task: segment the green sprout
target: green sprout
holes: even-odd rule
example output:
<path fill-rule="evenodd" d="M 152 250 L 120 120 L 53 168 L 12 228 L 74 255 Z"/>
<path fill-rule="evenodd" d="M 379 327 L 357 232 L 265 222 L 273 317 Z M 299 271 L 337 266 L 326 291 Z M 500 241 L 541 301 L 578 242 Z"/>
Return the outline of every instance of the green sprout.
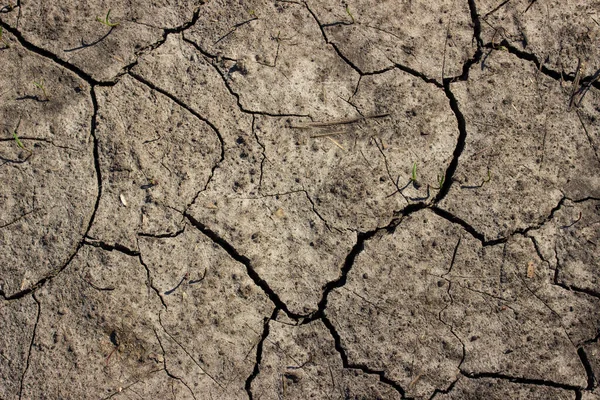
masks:
<path fill-rule="evenodd" d="M 119 22 L 111 22 L 109 18 L 111 10 L 109 9 L 105 18 L 103 19 L 99 18 L 101 17 L 96 17 L 96 21 L 97 21 L 111 28 L 113 28 L 119 25 Z"/>
<path fill-rule="evenodd" d="M 42 91 L 42 92 L 46 101 L 49 99 L 49 96 L 48 96 L 45 88 L 44 81 L 42 78 L 39 82 L 34 81 L 33 84 Z"/>
<path fill-rule="evenodd" d="M 348 4 L 346 7 L 346 12 L 350 17 L 352 21 L 352 25 L 353 24 L 355 23 L 355 19 L 350 11 Z"/>
<path fill-rule="evenodd" d="M 14 140 L 15 138 L 16 143 L 21 149 L 26 150 L 24 146 L 20 140 L 17 134 L 16 130 L 12 133 Z"/>
<path fill-rule="evenodd" d="M 483 187 L 483 184 L 489 182 L 491 179 L 491 172 L 489 168 L 488 167 L 487 174 L 487 179 L 484 179 L 482 183 L 482 185 Z"/>
<path fill-rule="evenodd" d="M 25 147 L 19 138 L 17 132 L 19 128 L 21 122 L 21 118 L 20 118 L 15 129 L 13 130 L 12 135 L 18 147 L 24 150 L 29 153 L 26 159 L 27 159 L 32 155 L 32 151 L 26 148 Z"/>
<path fill-rule="evenodd" d="M 412 182 L 416 182 L 417 180 L 417 166 L 416 162 L 414 163 L 413 164 L 411 176 L 411 180 Z"/>
<path fill-rule="evenodd" d="M 445 181 L 445 176 L 442 174 L 437 176 L 438 186 L 439 189 L 442 189 L 443 185 Z"/>

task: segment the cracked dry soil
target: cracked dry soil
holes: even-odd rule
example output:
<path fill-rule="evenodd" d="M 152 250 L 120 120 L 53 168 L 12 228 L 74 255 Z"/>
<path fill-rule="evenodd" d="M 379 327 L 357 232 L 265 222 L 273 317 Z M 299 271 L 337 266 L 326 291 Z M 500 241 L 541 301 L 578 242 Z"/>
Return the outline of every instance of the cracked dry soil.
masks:
<path fill-rule="evenodd" d="M 600 400 L 600 46 L 600 1 L 583 0 L 314 1 L 102 1 L 78 2 L 0 0 L 0 353 L 0 399 L 579 399 Z"/>

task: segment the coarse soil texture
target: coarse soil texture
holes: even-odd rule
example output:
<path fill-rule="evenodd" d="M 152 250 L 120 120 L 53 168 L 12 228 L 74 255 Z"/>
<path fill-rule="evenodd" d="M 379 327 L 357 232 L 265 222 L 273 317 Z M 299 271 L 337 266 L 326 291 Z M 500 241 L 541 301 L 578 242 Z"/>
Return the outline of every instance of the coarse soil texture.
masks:
<path fill-rule="evenodd" d="M 0 0 L 0 399 L 274 399 L 549 399 L 600 400 L 600 45 L 600 0 L 377 0 L 316 1 L 236 0 L 65 1 Z"/>

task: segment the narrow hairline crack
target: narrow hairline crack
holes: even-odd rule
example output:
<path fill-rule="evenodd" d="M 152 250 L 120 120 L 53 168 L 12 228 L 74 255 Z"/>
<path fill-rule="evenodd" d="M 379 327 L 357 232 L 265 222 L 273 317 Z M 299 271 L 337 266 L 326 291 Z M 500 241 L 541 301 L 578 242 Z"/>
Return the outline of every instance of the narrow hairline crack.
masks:
<path fill-rule="evenodd" d="M 72 72 L 85 81 L 91 86 L 113 86 L 117 84 L 120 78 L 130 72 L 130 70 L 138 64 L 140 57 L 146 53 L 154 51 L 165 43 L 169 35 L 182 33 L 195 25 L 199 19 L 202 6 L 206 3 L 202 2 L 193 12 L 191 20 L 185 22 L 179 26 L 171 28 L 152 27 L 155 29 L 162 30 L 162 38 L 134 52 L 135 60 L 128 64 L 122 67 L 118 73 L 110 79 L 105 81 L 95 79 L 83 69 L 63 59 L 56 54 L 42 47 L 36 45 L 27 40 L 18 29 L 19 20 L 17 20 L 17 27 L 13 28 L 8 24 L 0 19 L 0 28 L 5 29 L 14 36 L 22 47 L 40 56 L 47 58 L 62 67 Z M 17 7 L 19 7 L 19 18 L 21 13 L 21 9 L 20 0 L 17 0 Z"/>
<path fill-rule="evenodd" d="M 209 373 L 206 370 L 203 366 L 199 364 L 196 360 L 182 344 L 176 339 L 171 334 L 162 323 L 161 313 L 159 312 L 158 316 L 159 324 L 163 330 L 169 337 L 172 341 L 176 343 L 179 348 L 184 351 L 184 352 L 200 370 L 222 389 L 225 387 Z"/>
<path fill-rule="evenodd" d="M 163 361 L 163 367 L 166 374 L 171 378 L 178 381 L 184 385 L 190 392 L 194 400 L 196 400 L 196 397 L 194 392 L 189 386 L 182 378 L 175 375 L 168 370 L 167 366 L 167 362 L 166 358 L 167 356 L 161 340 L 156 329 L 153 328 L 154 333 L 163 354 L 162 353 Z"/>
<path fill-rule="evenodd" d="M 41 302 L 36 298 L 35 293 L 32 293 L 32 298 L 36 303 L 37 307 L 37 311 L 36 320 L 34 325 L 31 339 L 29 347 L 27 354 L 26 363 L 25 367 L 21 376 L 19 388 L 19 400 L 23 399 L 22 398 L 25 378 L 30 365 L 31 352 L 33 348 L 39 322 L 41 314 Z"/>
<path fill-rule="evenodd" d="M 187 38 L 183 35 L 183 41 L 191 45 L 206 58 L 212 61 L 207 62 L 217 73 L 221 78 L 227 90 L 236 100 L 239 110 L 243 113 L 251 115 L 259 115 L 273 117 L 286 117 L 309 118 L 312 120 L 312 117 L 308 114 L 284 113 L 273 113 L 265 111 L 255 110 L 251 110 L 244 107 L 241 102 L 241 95 L 233 90 L 224 73 L 218 68 L 217 61 L 218 57 L 201 48 L 197 43 L 192 40 Z"/>
<path fill-rule="evenodd" d="M 137 254 L 137 256 L 140 264 L 144 267 L 146 271 L 147 281 L 148 286 L 154 291 L 160 300 L 162 305 L 166 311 L 167 309 L 168 311 L 168 307 L 165 301 L 161 292 L 158 288 L 154 286 L 152 275 L 149 267 L 144 261 L 141 252 Z M 138 244 L 138 249 L 139 247 L 139 242 Z"/>
<path fill-rule="evenodd" d="M 432 84 L 439 88 L 443 87 L 442 83 L 435 79 L 427 76 L 425 74 L 407 66 L 403 65 L 388 59 L 392 65 L 389 66 L 380 70 L 368 72 L 364 72 L 349 59 L 338 47 L 335 42 L 330 41 L 324 28 L 328 25 L 323 25 L 319 20 L 316 14 L 311 9 L 305 0 L 304 5 L 319 27 L 325 43 L 333 48 L 336 54 L 352 69 L 359 74 L 360 79 L 364 76 L 377 75 L 385 73 L 394 69 L 398 69 L 415 77 L 419 78 L 425 82 L 425 83 Z"/>

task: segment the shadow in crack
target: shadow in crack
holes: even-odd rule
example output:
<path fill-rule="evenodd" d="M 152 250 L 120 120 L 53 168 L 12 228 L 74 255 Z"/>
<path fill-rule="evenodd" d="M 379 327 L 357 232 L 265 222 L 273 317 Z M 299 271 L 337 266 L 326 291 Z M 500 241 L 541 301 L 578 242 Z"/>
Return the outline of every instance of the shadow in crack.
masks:
<path fill-rule="evenodd" d="M 115 27 L 111 27 L 109 31 L 104 35 L 96 40 L 90 43 L 85 43 L 84 39 L 80 38 L 81 44 L 80 46 L 69 49 L 63 49 L 64 52 L 69 53 L 67 52 L 72 52 L 84 49 L 98 44 L 107 38 L 113 31 Z"/>

